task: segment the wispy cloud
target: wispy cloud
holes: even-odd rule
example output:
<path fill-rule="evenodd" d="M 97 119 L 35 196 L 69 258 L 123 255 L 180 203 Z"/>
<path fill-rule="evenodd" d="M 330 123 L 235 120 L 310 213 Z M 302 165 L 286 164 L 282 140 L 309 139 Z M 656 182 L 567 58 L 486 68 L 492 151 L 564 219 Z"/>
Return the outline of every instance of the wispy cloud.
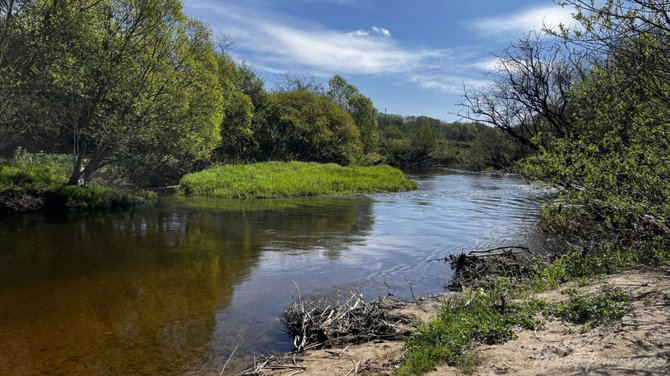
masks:
<path fill-rule="evenodd" d="M 391 33 L 389 30 L 382 27 L 372 26 L 370 30 L 360 29 L 348 33 L 346 34 L 359 37 L 378 36 L 382 36 L 387 38 L 391 38 Z"/>
<path fill-rule="evenodd" d="M 473 53 L 471 48 L 466 50 L 455 50 L 406 45 L 393 38 L 390 30 L 377 25 L 355 30 L 338 30 L 270 11 L 258 3 L 243 7 L 222 4 L 213 0 L 186 1 L 187 12 L 194 14 L 208 14 L 210 19 L 216 19 L 209 24 L 215 31 L 229 34 L 235 42 L 235 54 L 243 57 L 257 69 L 269 73 L 291 72 L 326 77 L 336 74 L 387 76 L 389 81 L 401 85 L 407 84 L 434 92 L 456 94 L 462 93 L 463 85 L 478 86 L 483 83 L 476 78 L 482 74 L 472 69 L 473 63 L 482 59 L 481 54 Z"/>
<path fill-rule="evenodd" d="M 544 27 L 551 28 L 555 28 L 561 25 L 568 26 L 572 26 L 576 23 L 572 16 L 570 9 L 557 6 L 550 6 L 548 7 L 534 8 L 522 10 L 518 12 L 497 17 L 481 19 L 475 21 L 469 24 L 469 28 L 487 36 L 499 36 L 502 34 L 525 32 L 542 29 Z"/>
<path fill-rule="evenodd" d="M 349 35 L 360 37 L 366 37 L 370 35 L 369 31 L 363 29 L 359 29 L 348 33 L 348 35 Z"/>
<path fill-rule="evenodd" d="M 328 29 L 318 25 L 311 25 L 299 20 L 293 20 L 265 15 L 257 10 L 251 11 L 208 1 L 187 2 L 188 8 L 202 12 L 216 13 L 218 24 L 211 25 L 216 31 L 229 33 L 235 41 L 237 47 L 254 53 L 261 64 L 278 68 L 302 66 L 317 71 L 358 74 L 381 74 L 413 71 L 419 69 L 430 61 L 446 54 L 445 50 L 415 48 L 405 48 L 391 38 L 391 31 L 382 27 L 374 26 L 369 30 L 362 29 L 350 32 Z"/>
<path fill-rule="evenodd" d="M 494 71 L 500 68 L 502 63 L 501 62 L 499 58 L 491 58 L 484 60 L 478 61 L 472 64 L 475 67 L 483 71 L 488 72 Z"/>
<path fill-rule="evenodd" d="M 466 75 L 433 73 L 418 73 L 410 76 L 410 81 L 423 89 L 444 93 L 459 94 L 463 94 L 464 87 L 471 88 L 481 88 L 491 83 L 485 80 L 472 78 Z"/>

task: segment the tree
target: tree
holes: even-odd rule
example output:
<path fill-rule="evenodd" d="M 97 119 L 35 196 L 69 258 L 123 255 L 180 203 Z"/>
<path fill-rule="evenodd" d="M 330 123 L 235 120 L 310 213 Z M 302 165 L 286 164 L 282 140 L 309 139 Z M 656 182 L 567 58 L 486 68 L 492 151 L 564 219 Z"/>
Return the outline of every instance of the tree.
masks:
<path fill-rule="evenodd" d="M 267 123 L 266 127 L 257 131 L 260 148 L 266 159 L 277 160 L 294 160 L 328 162 L 334 162 L 344 165 L 352 163 L 361 156 L 362 147 L 358 130 L 350 115 L 327 97 L 304 90 L 299 91 L 274 93 L 270 98 L 266 115 Z"/>
<path fill-rule="evenodd" d="M 620 9 L 610 14 L 611 8 L 606 8 L 604 13 L 583 20 L 586 26 L 576 43 L 586 39 L 600 43 L 606 50 L 605 58 L 592 69 L 584 80 L 571 89 L 575 137 L 571 139 L 556 139 L 530 158 L 524 169 L 528 176 L 545 180 L 560 189 L 560 203 L 550 207 L 546 214 L 552 224 L 563 228 L 573 233 L 597 236 L 615 246 L 631 246 L 653 241 L 668 242 L 670 210 L 670 111 L 667 100 L 670 96 L 670 87 L 665 79 L 665 68 L 670 60 L 669 53 L 660 46 L 667 45 L 667 34 L 660 33 L 661 28 L 640 33 L 636 28 L 627 29 L 628 16 L 621 17 Z M 646 8 L 644 14 L 652 20 L 664 18 L 653 8 Z M 608 37 L 610 33 L 616 37 L 616 43 Z M 599 27 L 589 27 L 595 21 Z"/>
<path fill-rule="evenodd" d="M 275 84 L 275 91 L 282 92 L 286 92 L 299 91 L 303 90 L 322 95 L 324 92 L 323 84 L 313 76 L 303 76 L 287 73 L 280 74 Z"/>
<path fill-rule="evenodd" d="M 337 103 L 341 108 L 347 109 L 348 103 L 351 97 L 359 93 L 358 89 L 354 86 L 348 83 L 343 77 L 339 75 L 335 75 L 329 80 L 328 84 L 328 88 L 327 95 Z"/>
<path fill-rule="evenodd" d="M 461 114 L 464 118 L 489 124 L 504 131 L 519 142 L 533 149 L 538 149 L 538 143 L 546 142 L 534 138 L 541 134 L 558 138 L 571 137 L 573 133 L 570 116 L 569 99 L 570 88 L 584 77 L 585 63 L 579 59 L 572 59 L 570 54 L 561 43 L 536 33 L 532 33 L 512 44 L 498 57 L 499 63 L 492 73 L 492 84 L 478 90 L 465 90 L 464 100 L 461 104 L 464 110 Z"/>
<path fill-rule="evenodd" d="M 363 145 L 364 154 L 375 153 L 378 151 L 379 137 L 377 117 L 378 112 L 370 99 L 361 94 L 356 87 L 348 83 L 343 77 L 336 75 L 329 80 L 329 87 L 327 95 L 341 107 L 347 111 L 353 118 L 360 132 Z"/>
<path fill-rule="evenodd" d="M 421 128 L 411 133 L 409 137 L 411 150 L 413 154 L 413 159 L 420 163 L 429 156 L 435 149 L 437 145 L 437 134 L 429 124 L 424 124 Z"/>
<path fill-rule="evenodd" d="M 54 134 L 67 139 L 73 154 L 73 170 L 69 184 L 86 183 L 97 170 L 106 165 L 152 154 L 158 159 L 166 158 L 190 161 L 207 157 L 220 138 L 218 130 L 222 115 L 222 98 L 217 77 L 217 64 L 209 31 L 203 24 L 185 17 L 178 0 L 113 0 L 101 1 L 87 0 L 59 1 L 33 0 L 19 10 L 5 11 L 21 18 L 20 34 L 30 35 L 32 44 L 13 53 L 18 56 L 2 62 L 2 69 L 19 72 L 20 81 L 31 82 L 34 87 L 24 98 L 40 107 L 46 116 L 43 120 L 31 118 L 28 123 L 37 135 L 46 135 L 53 140 Z M 3 96 L 9 95 L 15 87 L 3 88 Z"/>
<path fill-rule="evenodd" d="M 258 145 L 253 137 L 252 122 L 254 111 L 254 107 L 251 97 L 242 91 L 249 82 L 247 74 L 241 72 L 233 59 L 225 51 L 220 50 L 217 54 L 219 68 L 218 77 L 223 97 L 224 109 L 224 117 L 221 127 L 221 141 L 214 151 L 212 159 L 216 161 L 229 161 L 252 160 Z"/>

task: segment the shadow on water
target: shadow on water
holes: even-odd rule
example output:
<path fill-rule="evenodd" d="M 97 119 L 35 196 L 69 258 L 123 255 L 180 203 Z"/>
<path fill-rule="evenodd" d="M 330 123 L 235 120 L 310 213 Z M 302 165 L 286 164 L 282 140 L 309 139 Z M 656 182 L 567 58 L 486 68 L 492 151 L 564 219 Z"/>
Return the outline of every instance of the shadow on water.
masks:
<path fill-rule="evenodd" d="M 88 374 L 180 374 L 211 355 L 217 329 L 217 313 L 224 312 L 230 304 L 237 286 L 249 278 L 264 252 L 291 252 L 295 254 L 322 254 L 325 258 L 338 259 L 350 244 L 356 244 L 372 227 L 372 201 L 366 198 L 354 199 L 338 198 L 303 200 L 248 200 L 172 199 L 163 200 L 154 208 L 122 213 L 68 215 L 59 217 L 36 215 L 9 218 L 0 222 L 1 249 L 0 254 L 0 350 L 0 374 Z M 238 331 L 244 331 L 244 310 L 226 319 L 226 323 L 237 322 Z"/>

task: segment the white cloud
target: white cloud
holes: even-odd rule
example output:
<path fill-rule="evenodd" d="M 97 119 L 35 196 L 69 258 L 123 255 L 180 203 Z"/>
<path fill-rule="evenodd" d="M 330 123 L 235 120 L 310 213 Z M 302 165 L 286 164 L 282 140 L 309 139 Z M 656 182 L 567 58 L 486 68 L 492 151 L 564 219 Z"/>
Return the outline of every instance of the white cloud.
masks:
<path fill-rule="evenodd" d="M 474 79 L 465 75 L 451 74 L 444 74 L 437 72 L 439 73 L 421 73 L 410 75 L 410 81 L 417 85 L 423 89 L 452 94 L 463 94 L 464 86 L 470 89 L 484 87 L 490 83 L 489 81 L 478 79 Z"/>
<path fill-rule="evenodd" d="M 535 30 L 540 30 L 544 27 L 551 28 L 555 28 L 562 24 L 565 26 L 573 26 L 577 22 L 572 18 L 571 9 L 556 6 L 528 9 L 515 13 L 492 18 L 481 19 L 474 22 L 469 25 L 470 28 L 483 34 L 489 36 L 497 36 L 504 34 L 518 32 L 527 32 Z"/>
<path fill-rule="evenodd" d="M 376 36 L 382 36 L 387 38 L 391 38 L 391 32 L 387 29 L 381 27 L 373 26 L 372 26 L 370 30 L 361 29 L 357 30 L 347 33 L 347 35 L 350 35 L 360 37 L 366 37 L 370 36 L 371 32 Z"/>
<path fill-rule="evenodd" d="M 473 66 L 483 71 L 490 72 L 490 71 L 494 71 L 500 68 L 501 66 L 501 62 L 499 58 L 490 58 L 492 59 L 488 59 L 480 61 L 474 63 Z"/>
<path fill-rule="evenodd" d="M 361 29 L 347 33 L 349 35 L 360 37 L 365 37 L 369 36 L 369 31 Z"/>
<path fill-rule="evenodd" d="M 481 55 L 471 49 L 457 51 L 453 50 L 407 46 L 392 38 L 391 30 L 378 26 L 351 31 L 336 30 L 283 14 L 270 13 L 261 7 L 244 7 L 225 5 L 214 0 L 186 1 L 187 13 L 196 15 L 206 13 L 209 19 L 215 19 L 209 24 L 215 32 L 228 33 L 235 42 L 235 54 L 242 56 L 256 68 L 264 72 L 272 73 L 291 72 L 314 75 L 320 77 L 328 77 L 334 74 L 379 75 L 388 77 L 389 82 L 394 82 L 399 85 L 410 84 L 429 91 L 453 94 L 462 94 L 464 84 L 470 87 L 482 85 L 475 77 L 482 74 L 473 69 L 473 61 L 481 60 Z"/>
<path fill-rule="evenodd" d="M 392 39 L 389 30 L 376 26 L 371 29 L 374 34 L 366 30 L 347 32 L 323 28 L 318 25 L 310 25 L 298 20 L 293 20 L 282 17 L 266 15 L 256 9 L 252 13 L 242 9 L 205 0 L 206 1 L 187 2 L 187 7 L 200 12 L 208 12 L 217 16 L 217 24 L 210 25 L 215 31 L 228 33 L 235 41 L 237 47 L 254 53 L 261 64 L 279 69 L 283 66 L 291 67 L 300 66 L 323 72 L 361 74 L 378 74 L 407 72 L 419 69 L 428 61 L 445 54 L 447 51 L 415 48 L 405 48 Z"/>
<path fill-rule="evenodd" d="M 375 32 L 379 33 L 384 36 L 390 38 L 391 36 L 391 34 L 389 30 L 381 27 L 373 26 L 372 29 Z"/>

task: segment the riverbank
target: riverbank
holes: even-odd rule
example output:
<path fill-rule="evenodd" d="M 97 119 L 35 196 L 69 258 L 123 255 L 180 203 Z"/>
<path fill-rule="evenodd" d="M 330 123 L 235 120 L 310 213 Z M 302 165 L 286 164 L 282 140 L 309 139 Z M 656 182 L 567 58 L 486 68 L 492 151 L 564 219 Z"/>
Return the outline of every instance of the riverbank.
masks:
<path fill-rule="evenodd" d="M 78 186 L 66 185 L 68 173 L 72 171 L 67 155 L 62 155 L 38 153 L 34 154 L 18 152 L 13 159 L 0 159 L 0 213 L 16 213 L 41 210 L 86 210 L 120 208 L 142 205 L 155 200 L 157 196 L 154 192 L 142 190 L 134 193 L 126 192 L 111 187 L 99 186 Z"/>
<path fill-rule="evenodd" d="M 592 372 L 614 375 L 623 375 L 634 371 L 652 375 L 666 374 L 670 364 L 667 356 L 670 334 L 670 275 L 670 265 L 655 268 L 643 267 L 593 279 L 589 282 L 570 282 L 553 289 L 529 295 L 527 301 L 534 299 L 556 305 L 569 303 L 571 293 L 586 296 L 596 294 L 603 283 L 619 289 L 629 297 L 631 308 L 618 321 L 609 325 L 592 327 L 557 319 L 543 319 L 541 329 L 515 328 L 513 339 L 501 344 L 481 345 L 468 359 L 467 367 L 442 365 L 425 374 L 430 375 L 495 375 L 582 374 Z M 312 350 L 273 359 L 261 370 L 247 374 L 282 376 L 295 375 L 389 375 L 398 373 L 407 352 L 404 341 L 369 341 L 358 345 L 342 345 L 326 349 Z M 454 292 L 401 304 L 394 308 L 394 312 L 414 318 L 415 325 L 425 325 L 435 319 L 445 303 L 454 297 Z"/>
<path fill-rule="evenodd" d="M 332 163 L 324 164 L 309 162 L 263 162 L 244 165 L 221 165 L 202 171 L 186 175 L 180 181 L 178 191 L 183 194 L 227 198 L 265 198 L 298 197 L 324 195 L 344 195 L 412 190 L 417 188 L 417 184 L 406 178 L 402 171 L 386 165 L 368 166 L 341 166 Z"/>
<path fill-rule="evenodd" d="M 284 375 L 286 370 L 300 371 L 307 375 L 344 374 L 442 375 L 471 374 L 555 374 L 559 372 L 576 372 L 582 369 L 599 369 L 611 374 L 634 370 L 660 374 L 670 366 L 667 357 L 670 311 L 668 247 L 648 245 L 634 249 L 598 255 L 570 251 L 547 264 L 526 256 L 523 249 L 500 248 L 447 258 L 455 269 L 454 279 L 461 291 L 414 302 L 394 302 L 387 313 L 374 313 L 395 319 L 384 319 L 382 329 L 389 322 L 413 322 L 412 329 L 402 328 L 410 334 L 402 341 L 385 341 L 385 332 L 370 341 L 356 340 L 356 333 L 362 333 L 370 340 L 369 327 L 374 334 L 376 320 L 359 319 L 366 316 L 357 303 L 352 307 L 333 309 L 327 319 L 320 319 L 328 312 L 313 308 L 306 310 L 301 302 L 287 311 L 287 326 L 294 336 L 299 349 L 324 348 L 272 359 L 263 367 L 252 369 L 249 375 Z M 355 321 L 338 322 L 340 310 L 356 317 Z M 367 323 L 360 329 L 355 323 Z"/>

